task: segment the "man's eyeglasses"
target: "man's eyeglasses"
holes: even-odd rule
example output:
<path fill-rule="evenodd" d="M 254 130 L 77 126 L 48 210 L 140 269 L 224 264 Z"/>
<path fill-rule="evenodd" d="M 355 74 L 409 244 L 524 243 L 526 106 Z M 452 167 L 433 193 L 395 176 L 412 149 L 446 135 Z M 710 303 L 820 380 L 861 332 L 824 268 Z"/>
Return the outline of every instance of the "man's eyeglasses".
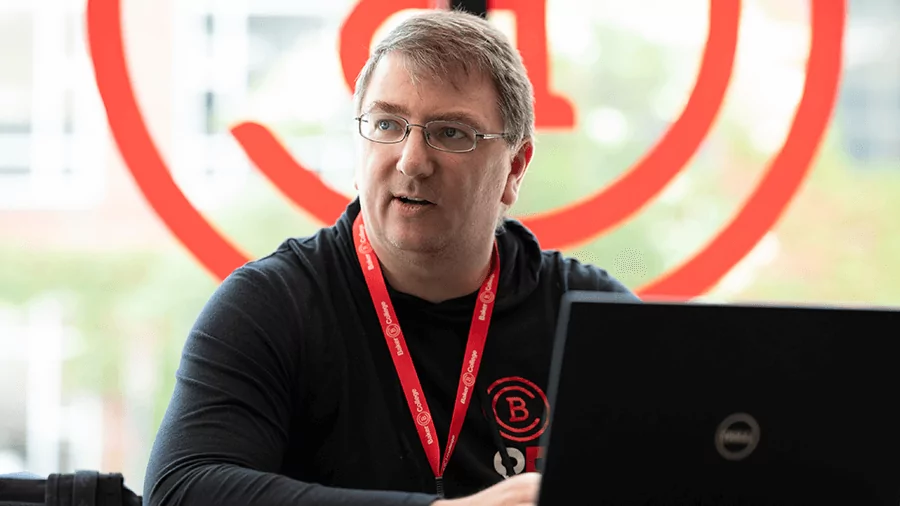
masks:
<path fill-rule="evenodd" d="M 412 124 L 402 117 L 386 113 L 375 112 L 364 114 L 354 119 L 358 121 L 359 127 L 359 133 L 365 138 L 376 143 L 391 144 L 400 143 L 407 138 L 413 126 L 422 128 L 425 141 L 430 147 L 442 151 L 457 153 L 472 152 L 476 147 L 479 139 L 492 139 L 503 138 L 508 134 L 504 133 L 490 134 L 477 132 L 473 127 L 460 122 L 440 120 L 431 121 L 423 125 Z"/>

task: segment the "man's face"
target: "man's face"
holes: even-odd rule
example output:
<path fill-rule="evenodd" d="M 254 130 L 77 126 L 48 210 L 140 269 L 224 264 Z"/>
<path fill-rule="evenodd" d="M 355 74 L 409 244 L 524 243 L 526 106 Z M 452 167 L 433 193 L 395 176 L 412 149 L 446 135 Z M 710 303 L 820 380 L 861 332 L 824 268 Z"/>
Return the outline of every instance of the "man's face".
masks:
<path fill-rule="evenodd" d="M 412 252 L 435 253 L 445 250 L 451 241 L 460 241 L 459 246 L 473 245 L 491 238 L 503 206 L 511 206 L 516 200 L 519 186 L 532 153 L 530 140 L 517 150 L 511 149 L 505 139 L 478 139 L 475 151 L 456 153 L 440 151 L 426 144 L 422 128 L 412 127 L 408 137 L 399 144 L 379 144 L 360 137 L 361 157 L 356 177 L 363 215 L 370 235 L 384 246 Z M 455 84 L 423 78 L 414 84 L 400 56 L 388 54 L 377 64 L 362 103 L 361 114 L 390 113 L 405 119 L 410 123 L 422 125 L 434 120 L 453 120 L 467 124 L 480 133 L 502 133 L 504 128 L 499 109 L 496 90 L 488 76 L 460 76 Z M 363 125 L 385 131 L 396 128 L 391 122 Z M 427 203 L 411 203 L 408 198 L 427 201 Z M 448 129 L 447 136 L 459 133 Z"/>

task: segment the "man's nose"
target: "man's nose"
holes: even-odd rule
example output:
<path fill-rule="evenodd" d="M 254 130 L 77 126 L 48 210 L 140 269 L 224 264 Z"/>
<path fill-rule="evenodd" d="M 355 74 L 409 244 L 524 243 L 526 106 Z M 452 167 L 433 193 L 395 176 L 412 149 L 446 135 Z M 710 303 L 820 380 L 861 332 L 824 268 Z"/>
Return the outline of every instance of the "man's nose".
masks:
<path fill-rule="evenodd" d="M 427 143 L 425 139 L 425 132 L 421 126 L 412 125 L 408 135 L 402 144 L 402 150 L 400 158 L 397 164 L 397 170 L 409 177 L 413 178 L 428 177 L 433 173 L 433 162 L 432 157 L 434 150 Z"/>

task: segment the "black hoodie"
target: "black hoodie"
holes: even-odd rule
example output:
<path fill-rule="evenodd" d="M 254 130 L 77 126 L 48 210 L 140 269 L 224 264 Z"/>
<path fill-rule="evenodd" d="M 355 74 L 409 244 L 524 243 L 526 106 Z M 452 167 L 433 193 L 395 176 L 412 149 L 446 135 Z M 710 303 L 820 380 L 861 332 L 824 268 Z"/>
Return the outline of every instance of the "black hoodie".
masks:
<path fill-rule="evenodd" d="M 336 224 L 309 237 L 285 241 L 275 252 L 238 269 L 221 284 L 200 314 L 185 343 L 175 389 L 153 447 L 144 489 L 145 505 L 271 505 L 428 505 L 437 499 L 434 477 L 417 433 L 355 253 L 351 224 L 359 211 L 358 200 L 351 203 Z M 519 223 L 509 219 L 497 237 L 501 262 L 498 294 L 476 387 L 477 403 L 470 404 L 460 438 L 443 477 L 447 498 L 469 495 L 500 481 L 507 474 L 534 470 L 541 451 L 537 445 L 548 423 L 546 389 L 553 338 L 561 295 L 571 289 L 629 293 L 627 289 L 601 269 L 541 248 L 534 236 Z M 477 293 L 436 304 L 388 289 L 431 411 L 443 452 Z"/>

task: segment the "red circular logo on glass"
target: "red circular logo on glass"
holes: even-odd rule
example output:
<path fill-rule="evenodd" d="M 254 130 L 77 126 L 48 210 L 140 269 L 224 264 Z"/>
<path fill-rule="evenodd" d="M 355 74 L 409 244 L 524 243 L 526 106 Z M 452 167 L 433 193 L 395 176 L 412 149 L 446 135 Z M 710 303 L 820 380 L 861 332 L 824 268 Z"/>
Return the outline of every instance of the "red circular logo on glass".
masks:
<path fill-rule="evenodd" d="M 811 37 L 803 92 L 785 142 L 768 164 L 761 181 L 728 223 L 710 241 L 682 263 L 636 290 L 640 296 L 690 299 L 708 291 L 743 258 L 776 223 L 807 176 L 833 112 L 841 75 L 846 11 L 846 0 L 810 1 Z M 694 88 L 681 114 L 643 157 L 618 179 L 597 193 L 559 208 L 522 218 L 523 224 L 534 232 L 544 249 L 564 249 L 583 245 L 619 226 L 655 198 L 693 158 L 715 122 L 731 81 L 738 39 L 741 11 L 740 0 L 709 0 L 709 31 Z M 190 203 L 177 186 L 150 135 L 134 93 L 124 50 L 120 0 L 87 0 L 87 23 L 89 44 L 98 90 L 105 106 L 110 129 L 124 161 L 150 205 L 174 235 L 209 272 L 221 280 L 251 258 L 217 230 Z M 316 173 L 293 158 L 267 126 L 245 121 L 230 130 L 249 158 L 284 196 L 323 224 L 330 225 L 341 215 L 350 199 L 326 185 Z M 548 53 L 545 37 L 546 2 L 523 2 L 515 0 L 494 0 L 490 8 L 515 11 L 520 33 L 541 34 L 519 40 L 520 51 L 535 87 L 535 108 L 537 125 L 557 128 L 574 126 L 574 111 L 566 100 L 548 91 Z M 390 16 L 402 10 L 434 8 L 430 0 L 359 0 L 347 17 L 339 33 L 339 51 L 344 78 L 349 88 L 366 60 L 373 34 Z"/>

